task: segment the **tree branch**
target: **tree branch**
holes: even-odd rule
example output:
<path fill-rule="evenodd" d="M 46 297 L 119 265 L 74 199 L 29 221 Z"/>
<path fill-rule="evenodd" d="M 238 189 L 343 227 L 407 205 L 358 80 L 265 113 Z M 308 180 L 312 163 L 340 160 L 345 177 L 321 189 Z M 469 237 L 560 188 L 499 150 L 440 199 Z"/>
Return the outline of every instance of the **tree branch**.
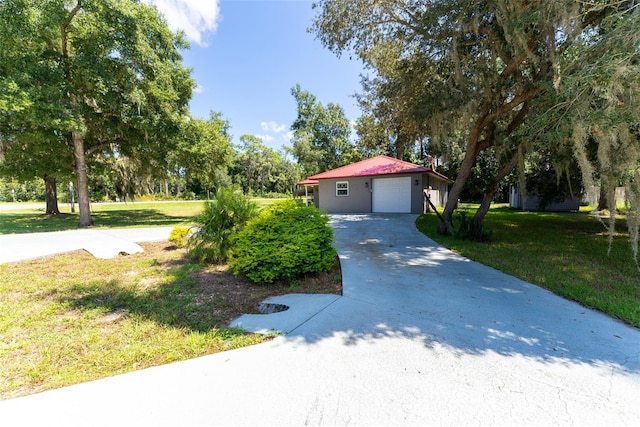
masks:
<path fill-rule="evenodd" d="M 76 6 L 70 11 L 69 15 L 66 20 L 62 23 L 60 27 L 61 33 L 61 49 L 64 57 L 68 57 L 68 32 L 67 30 L 69 26 L 74 18 L 82 8 L 82 0 L 78 0 Z"/>

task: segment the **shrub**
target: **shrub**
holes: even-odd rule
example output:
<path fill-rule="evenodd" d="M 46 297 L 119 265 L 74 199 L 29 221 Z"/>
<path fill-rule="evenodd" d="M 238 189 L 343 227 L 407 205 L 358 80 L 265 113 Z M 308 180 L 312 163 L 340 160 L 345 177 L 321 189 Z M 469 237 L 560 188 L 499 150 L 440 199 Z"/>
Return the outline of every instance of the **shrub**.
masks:
<path fill-rule="evenodd" d="M 189 238 L 192 232 L 190 227 L 182 226 L 177 226 L 172 229 L 168 240 L 173 243 L 176 247 L 181 248 L 186 247 Z"/>
<path fill-rule="evenodd" d="M 241 273 L 254 282 L 259 283 L 272 283 L 277 279 L 291 280 L 303 274 L 331 270 L 337 253 L 331 245 L 333 238 L 333 231 L 328 225 L 328 216 L 313 207 L 307 207 L 294 200 L 279 201 L 263 210 L 258 216 L 250 221 L 238 235 L 233 257 L 229 263 L 235 274 Z"/>
<path fill-rule="evenodd" d="M 470 240 L 480 242 L 489 241 L 491 236 L 484 228 L 482 222 L 474 218 L 468 219 L 466 211 L 459 211 L 459 224 L 457 230 L 454 231 L 454 238 L 462 240 Z"/>
<path fill-rule="evenodd" d="M 207 262 L 223 262 L 227 260 L 230 254 L 235 236 L 249 220 L 257 215 L 258 205 L 247 198 L 240 190 L 228 188 L 220 188 L 211 201 L 206 203 L 203 212 L 193 218 L 197 224 L 196 230 L 188 242 L 188 252 L 190 257 L 202 263 Z"/>

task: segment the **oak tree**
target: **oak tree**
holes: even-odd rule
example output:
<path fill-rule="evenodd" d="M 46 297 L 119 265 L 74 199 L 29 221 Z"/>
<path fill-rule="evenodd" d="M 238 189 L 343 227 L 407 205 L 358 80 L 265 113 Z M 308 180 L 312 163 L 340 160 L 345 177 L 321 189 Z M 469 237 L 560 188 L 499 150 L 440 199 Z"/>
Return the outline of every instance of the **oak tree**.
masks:
<path fill-rule="evenodd" d="M 498 166 L 474 220 L 482 221 L 501 182 L 517 165 L 536 141 L 526 137 L 533 133 L 528 126 L 537 126 L 540 131 L 548 124 L 530 121 L 551 105 L 559 90 L 572 90 L 567 86 L 557 85 L 563 76 L 575 73 L 582 64 L 583 49 L 589 46 L 593 35 L 599 34 L 604 20 L 613 17 L 637 15 L 637 5 L 632 1 L 585 2 L 577 0 L 544 1 L 376 0 L 321 0 L 313 4 L 318 11 L 312 29 L 325 46 L 337 53 L 351 52 L 359 56 L 377 76 L 374 89 L 379 101 L 393 107 L 391 111 L 404 117 L 399 126 L 416 122 L 422 126 L 418 133 L 426 132 L 434 143 L 446 144 L 464 137 L 464 158 L 446 204 L 440 232 L 452 231 L 451 216 L 479 154 L 491 148 Z M 610 44 L 611 50 L 599 49 L 600 54 L 609 61 L 616 56 L 616 44 Z"/>
<path fill-rule="evenodd" d="M 296 100 L 297 108 L 297 118 L 291 126 L 293 132 L 292 145 L 292 153 L 297 160 L 304 174 L 308 176 L 344 165 L 350 162 L 355 153 L 354 148 L 350 142 L 351 127 L 342 107 L 337 104 L 329 103 L 325 106 L 311 93 L 297 85 L 292 88 L 291 93 Z"/>
<path fill-rule="evenodd" d="M 88 163 L 97 156 L 110 155 L 148 160 L 155 159 L 161 164 L 180 129 L 194 85 L 189 70 L 183 67 L 179 50 L 188 47 L 181 34 L 173 34 L 156 8 L 134 0 L 4 0 L 0 4 L 0 135 L 4 157 L 10 162 L 14 153 L 21 150 L 40 165 L 50 164 L 55 167 L 46 176 L 55 176 L 62 164 L 72 168 L 77 184 L 81 228 L 92 225 L 88 186 Z"/>

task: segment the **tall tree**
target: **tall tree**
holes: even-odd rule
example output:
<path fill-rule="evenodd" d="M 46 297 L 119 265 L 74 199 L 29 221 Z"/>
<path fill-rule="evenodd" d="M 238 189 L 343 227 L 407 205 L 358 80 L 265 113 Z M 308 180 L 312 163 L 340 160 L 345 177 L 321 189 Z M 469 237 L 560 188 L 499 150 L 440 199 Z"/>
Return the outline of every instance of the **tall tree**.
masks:
<path fill-rule="evenodd" d="M 170 153 L 171 165 L 174 172 L 178 174 L 182 170 L 188 180 L 196 180 L 205 187 L 208 194 L 216 189 L 220 178 L 221 168 L 226 166 L 231 160 L 233 152 L 231 142 L 230 125 L 228 121 L 223 118 L 221 113 L 211 112 L 208 120 L 191 118 L 183 122 L 177 145 L 174 151 Z"/>
<path fill-rule="evenodd" d="M 12 88 L 0 90 L 0 100 L 7 102 L 7 94 L 24 101 L 21 109 L 5 109 L 0 117 L 0 127 L 6 159 L 13 150 L 22 150 L 33 158 L 42 155 L 38 163 L 50 160 L 53 165 L 70 158 L 77 185 L 81 227 L 91 226 L 87 166 L 95 156 L 120 154 L 130 158 L 155 159 L 162 163 L 186 113 L 193 85 L 189 70 L 182 67 L 179 49 L 188 47 L 181 35 L 173 34 L 156 8 L 134 0 L 5 0 L 0 3 L 0 75 L 2 86 Z M 49 138 L 42 138 L 43 129 Z"/>
<path fill-rule="evenodd" d="M 615 190 L 616 186 L 624 186 L 626 191 L 626 216 L 634 257 L 637 261 L 640 224 L 640 102 L 640 31 L 640 4 L 636 2 L 621 2 L 625 7 L 613 8 L 606 2 L 593 4 L 594 11 L 605 15 L 597 29 L 576 42 L 572 49 L 565 55 L 556 84 L 562 97 L 545 118 L 566 134 L 570 133 L 574 151 L 579 162 L 590 203 L 595 209 L 602 194 L 609 202 L 609 219 L 610 243 L 613 239 L 616 219 Z M 581 63 L 575 61 L 576 57 L 580 57 Z"/>
<path fill-rule="evenodd" d="M 60 214 L 57 198 L 57 183 L 59 179 L 68 182 L 72 177 L 72 166 L 73 162 L 71 154 L 68 150 L 66 137 L 51 129 L 37 129 L 33 132 L 27 132 L 20 127 L 15 128 L 0 130 L 0 135 L 5 134 L 4 144 L 0 142 L 0 173 L 4 176 L 11 176 L 23 182 L 27 182 L 37 177 L 43 180 L 46 189 L 45 198 L 46 206 L 45 213 L 51 215 Z M 32 143 L 39 140 L 39 144 Z M 58 152 L 58 155 L 51 155 Z"/>
<path fill-rule="evenodd" d="M 346 164 L 350 162 L 355 153 L 354 148 L 350 142 L 351 126 L 341 106 L 331 103 L 324 106 L 309 92 L 301 89 L 299 84 L 292 88 L 291 93 L 297 102 L 297 117 L 291 127 L 293 134 L 293 146 L 292 153 L 296 158 L 304 174 L 312 175 L 322 171 L 332 169 Z"/>
<path fill-rule="evenodd" d="M 633 1 L 586 2 L 571 0 L 549 2 L 535 1 L 386 0 L 321 0 L 313 5 L 320 10 L 315 19 L 313 29 L 323 43 L 338 54 L 346 50 L 353 50 L 375 71 L 381 70 L 383 83 L 409 105 L 408 111 L 427 125 L 433 142 L 447 143 L 452 135 L 461 134 L 466 138 L 465 154 L 445 208 L 440 232 L 452 231 L 451 216 L 479 153 L 492 148 L 499 166 L 487 194 L 475 216 L 475 220 L 482 221 L 500 181 L 516 166 L 531 142 L 519 134 L 528 118 L 542 111 L 537 107 L 541 99 L 556 96 L 554 88 L 562 58 L 591 33 L 597 33 L 603 19 L 618 11 L 636 7 Z M 385 45 L 393 47 L 385 57 L 384 68 L 371 52 L 384 50 Z M 407 88 L 417 87 L 420 83 L 416 98 Z M 574 59 L 580 60 L 580 49 L 574 51 Z"/>
<path fill-rule="evenodd" d="M 295 164 L 283 158 L 281 154 L 263 144 L 262 139 L 253 135 L 242 135 L 240 138 L 241 144 L 238 148 L 233 169 L 236 180 L 242 187 L 245 193 L 261 194 L 263 195 L 270 192 L 283 193 L 291 192 L 299 177 L 298 169 Z"/>
<path fill-rule="evenodd" d="M 405 160 L 405 152 L 411 151 L 418 144 L 425 140 L 429 133 L 428 123 L 424 119 L 424 115 L 420 110 L 422 99 L 434 94 L 435 84 L 426 84 L 430 79 L 422 67 L 417 67 L 409 61 L 402 59 L 402 44 L 394 40 L 387 43 L 380 43 L 362 54 L 366 62 L 376 73 L 372 76 L 367 75 L 362 78 L 362 93 L 356 96 L 364 115 L 359 119 L 356 128 L 359 138 L 357 146 L 374 151 L 376 145 L 382 145 L 388 155 Z"/>

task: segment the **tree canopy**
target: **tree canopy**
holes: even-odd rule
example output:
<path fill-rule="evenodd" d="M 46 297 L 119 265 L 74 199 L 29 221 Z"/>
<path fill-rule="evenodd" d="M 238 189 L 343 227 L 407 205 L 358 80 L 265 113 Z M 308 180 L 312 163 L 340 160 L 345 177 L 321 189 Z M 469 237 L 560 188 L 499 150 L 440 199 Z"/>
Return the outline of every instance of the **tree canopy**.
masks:
<path fill-rule="evenodd" d="M 5 159 L 11 170 L 19 158 L 30 157 L 34 165 L 33 174 L 56 174 L 63 169 L 68 173 L 72 170 L 77 181 L 80 211 L 80 226 L 92 225 L 88 197 L 87 162 L 100 155 L 121 156 L 164 164 L 173 139 L 179 132 L 187 112 L 187 105 L 194 85 L 189 70 L 182 66 L 179 49 L 188 47 L 181 35 L 172 33 L 156 8 L 133 0 L 5 0 L 0 3 L 0 138 Z"/>
<path fill-rule="evenodd" d="M 251 194 L 266 195 L 270 193 L 285 194 L 291 194 L 299 177 L 299 171 L 297 165 L 284 158 L 282 154 L 266 146 L 260 137 L 246 134 L 240 137 L 240 141 L 234 161 L 230 168 L 235 182 L 240 185 L 246 193 Z"/>
<path fill-rule="evenodd" d="M 325 106 L 311 93 L 302 89 L 299 84 L 292 88 L 291 93 L 297 102 L 297 117 L 291 127 L 293 132 L 292 145 L 292 153 L 297 160 L 303 173 L 308 176 L 344 165 L 350 162 L 356 154 L 354 148 L 350 141 L 351 127 L 342 107 L 337 104 L 330 103 Z"/>
<path fill-rule="evenodd" d="M 188 181 L 197 180 L 208 192 L 216 190 L 222 174 L 227 174 L 222 171 L 230 162 L 233 152 L 231 143 L 230 124 L 223 118 L 221 113 L 211 112 L 208 120 L 192 118 L 183 122 L 181 131 L 177 138 L 177 143 L 174 151 L 170 153 L 170 166 L 175 174 L 184 174 Z"/>
<path fill-rule="evenodd" d="M 520 162 L 527 151 L 534 150 L 540 136 L 545 147 L 558 146 L 580 134 L 577 128 L 565 133 L 547 120 L 535 120 L 547 114 L 554 124 L 561 122 L 563 117 L 572 124 L 588 118 L 585 114 L 576 114 L 575 103 L 579 101 L 602 117 L 609 116 L 609 110 L 598 111 L 597 105 L 615 106 L 621 101 L 621 84 L 612 82 L 613 77 L 626 77 L 627 95 L 638 82 L 630 76 L 637 65 L 638 46 L 636 29 L 633 37 L 628 37 L 632 28 L 638 28 L 638 5 L 632 1 L 609 1 L 591 2 L 568 0 L 549 2 L 535 1 L 385 0 L 320 0 L 313 5 L 318 11 L 312 29 L 321 41 L 335 53 L 352 52 L 359 56 L 375 74 L 364 87 L 370 113 L 388 131 L 418 137 L 426 134 L 434 144 L 449 144 L 464 140 L 464 157 L 445 209 L 441 231 L 451 230 L 451 215 L 479 154 L 491 150 L 498 166 L 475 218 L 482 220 L 502 179 Z"/>

